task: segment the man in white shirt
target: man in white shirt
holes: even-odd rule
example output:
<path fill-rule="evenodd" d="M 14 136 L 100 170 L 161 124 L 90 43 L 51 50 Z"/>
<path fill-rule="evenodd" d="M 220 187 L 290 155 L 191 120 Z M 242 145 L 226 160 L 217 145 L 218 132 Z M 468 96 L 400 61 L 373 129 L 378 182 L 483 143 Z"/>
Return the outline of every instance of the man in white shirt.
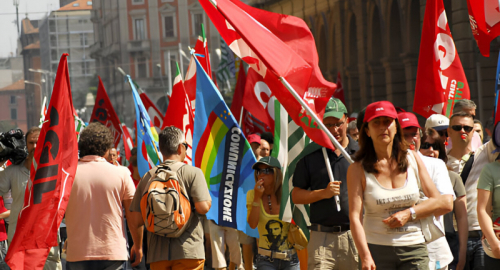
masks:
<path fill-rule="evenodd" d="M 398 114 L 398 120 L 403 130 L 405 139 L 410 145 L 412 150 L 419 154 L 426 167 L 429 174 L 441 195 L 447 197 L 450 201 L 450 203 L 455 200 L 455 195 L 445 163 L 439 159 L 423 156 L 419 151 L 421 143 L 421 129 L 415 114 L 408 112 L 403 112 Z M 453 256 L 448 244 L 445 236 L 427 244 L 429 256 L 429 269 L 448 269 L 448 265 L 453 261 Z M 435 218 L 440 222 L 444 233 L 444 224 L 443 217 L 440 216 Z"/>

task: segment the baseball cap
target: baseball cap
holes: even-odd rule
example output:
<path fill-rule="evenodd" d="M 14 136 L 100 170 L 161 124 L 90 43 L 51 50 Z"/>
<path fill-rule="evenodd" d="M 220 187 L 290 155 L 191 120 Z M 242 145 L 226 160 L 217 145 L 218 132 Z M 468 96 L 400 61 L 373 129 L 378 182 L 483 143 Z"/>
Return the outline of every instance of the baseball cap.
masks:
<path fill-rule="evenodd" d="M 251 134 L 247 136 L 247 139 L 250 144 L 255 142 L 256 144 L 257 142 L 260 146 L 261 137 L 259 135 L 255 134 Z"/>
<path fill-rule="evenodd" d="M 256 169 L 259 164 L 263 164 L 268 165 L 268 166 L 277 168 L 281 170 L 282 168 L 280 163 L 277 158 L 270 156 L 266 156 L 268 157 L 263 157 L 259 159 L 259 161 L 255 163 L 252 167 L 252 169 Z"/>
<path fill-rule="evenodd" d="M 340 99 L 334 98 L 333 97 L 328 101 L 323 118 L 324 119 L 328 117 L 334 117 L 340 119 L 344 116 L 343 115 L 348 113 L 346 108 L 345 106 Z"/>
<path fill-rule="evenodd" d="M 421 128 L 418 122 L 418 120 L 414 113 L 408 112 L 402 112 L 398 114 L 398 120 L 402 128 L 414 127 Z"/>
<path fill-rule="evenodd" d="M 425 125 L 425 128 L 432 128 L 436 130 L 437 131 L 443 130 L 448 128 L 449 124 L 449 120 L 446 116 L 439 114 L 434 114 L 427 118 Z"/>
<path fill-rule="evenodd" d="M 396 110 L 394 106 L 391 102 L 387 101 L 380 101 L 369 104 L 366 109 L 363 122 L 369 122 L 375 118 L 384 116 L 389 117 L 395 119 L 397 118 L 397 114 Z"/>

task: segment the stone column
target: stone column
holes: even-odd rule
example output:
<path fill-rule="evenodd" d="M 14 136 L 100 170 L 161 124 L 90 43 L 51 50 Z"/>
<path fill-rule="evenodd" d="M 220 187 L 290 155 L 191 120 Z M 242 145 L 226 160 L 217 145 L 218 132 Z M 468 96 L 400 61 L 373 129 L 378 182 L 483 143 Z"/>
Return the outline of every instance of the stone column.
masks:
<path fill-rule="evenodd" d="M 411 112 L 413 108 L 413 100 L 414 100 L 416 80 L 418 63 L 418 54 L 404 53 L 401 55 L 405 70 L 406 86 L 406 93 L 407 97 L 406 102 L 408 106 L 406 109 Z"/>
<path fill-rule="evenodd" d="M 368 91 L 369 95 L 367 99 L 368 104 L 375 101 L 386 100 L 386 86 L 385 69 L 380 61 L 367 61 L 366 65 L 367 67 L 367 71 L 369 79 L 369 89 Z"/>
<path fill-rule="evenodd" d="M 381 60 L 382 64 L 385 69 L 386 85 L 386 92 L 387 100 L 391 102 L 396 106 L 404 108 L 406 110 L 410 104 L 407 104 L 406 89 L 405 72 L 404 65 L 400 58 L 382 58 Z"/>
<path fill-rule="evenodd" d="M 357 111 L 360 109 L 361 95 L 359 80 L 359 73 L 357 67 L 345 67 L 344 70 L 345 78 L 344 82 L 348 83 L 342 87 L 344 87 L 344 92 L 346 99 L 346 106 L 348 106 L 348 111 Z"/>

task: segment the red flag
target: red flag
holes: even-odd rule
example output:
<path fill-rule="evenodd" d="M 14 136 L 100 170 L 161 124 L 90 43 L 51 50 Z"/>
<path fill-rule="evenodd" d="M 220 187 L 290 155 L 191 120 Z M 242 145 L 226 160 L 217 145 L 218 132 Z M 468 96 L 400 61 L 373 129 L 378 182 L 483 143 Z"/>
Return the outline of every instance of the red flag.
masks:
<path fill-rule="evenodd" d="M 309 40 L 293 24 L 282 24 L 278 22 L 277 27 L 284 33 L 276 33 L 265 27 L 263 21 L 258 21 L 247 12 L 228 0 L 218 0 L 216 8 L 207 0 L 199 0 L 200 3 L 218 30 L 222 37 L 232 50 L 237 55 L 264 78 L 275 81 L 274 85 L 280 85 L 279 77 L 284 77 L 296 91 L 310 107 L 316 113 L 323 110 L 334 89 L 327 89 L 315 80 L 319 80 L 317 73 L 319 69 L 312 68 L 310 64 L 314 62 L 314 55 L 306 58 L 306 54 L 315 54 L 317 62 L 317 54 L 307 46 L 301 47 L 312 43 L 301 43 Z M 283 105 L 294 121 L 300 125 L 311 139 L 323 146 L 333 149 L 333 145 L 326 135 L 308 113 L 285 87 L 282 85 L 275 88 L 270 87 L 276 97 Z M 285 36 L 284 32 L 289 32 L 287 43 L 278 36 Z M 282 14 L 281 21 L 286 21 L 287 16 Z M 317 84 L 319 87 L 310 87 Z"/>
<path fill-rule="evenodd" d="M 490 44 L 493 39 L 500 35 L 500 19 L 499 0 L 467 0 L 470 24 L 472 32 L 482 55 L 489 58 L 490 50 Z"/>
<path fill-rule="evenodd" d="M 345 105 L 345 98 L 344 91 L 341 80 L 341 75 L 339 71 L 338 73 L 336 85 L 337 87 L 333 95 L 333 97 L 340 99 Z"/>
<path fill-rule="evenodd" d="M 264 78 L 253 69 L 249 69 L 247 80 L 245 87 L 245 92 L 243 101 L 243 105 L 246 111 L 250 112 L 253 117 L 258 119 L 265 125 L 271 127 L 271 130 L 274 130 L 274 101 L 276 98 L 271 89 L 283 87 L 280 81 L 269 79 L 271 76 Z"/>
<path fill-rule="evenodd" d="M 146 94 L 147 93 L 141 93 L 140 96 L 142 102 L 150 117 L 151 121 L 153 125 L 156 129 L 157 133 L 160 133 L 164 116 L 149 98 Z"/>
<path fill-rule="evenodd" d="M 121 124 L 121 128 L 123 137 L 123 142 L 126 160 L 129 161 L 131 156 L 131 151 L 134 146 L 134 144 L 131 136 L 126 125 L 125 124 Z"/>
<path fill-rule="evenodd" d="M 449 117 L 452 111 L 455 101 L 461 99 L 470 99 L 469 87 L 449 28 L 443 4 L 441 0 L 429 0 L 426 5 L 421 40 L 415 93 L 414 100 L 413 111 L 425 117 L 426 118 L 433 114 L 442 114 Z"/>
<path fill-rule="evenodd" d="M 237 83 L 235 88 L 235 92 L 233 96 L 233 98 L 230 109 L 233 115 L 237 122 L 241 125 L 242 121 L 241 121 L 243 105 L 243 101 L 245 90 L 246 79 L 246 75 L 244 67 L 242 63 L 240 63 L 240 67 L 239 69 Z"/>
<path fill-rule="evenodd" d="M 274 132 L 271 128 L 261 121 L 253 116 L 252 114 L 245 110 L 243 110 L 244 113 L 242 126 L 241 127 L 245 136 L 256 133 L 261 134 L 264 132 Z"/>
<path fill-rule="evenodd" d="M 30 173 L 30 178 L 25 192 L 23 208 L 19 214 L 16 232 L 8 251 L 5 260 L 12 269 L 43 269 L 50 248 L 58 245 L 57 232 L 64 215 L 67 205 L 77 167 L 78 157 L 78 148 L 75 130 L 74 118 L 75 114 L 73 107 L 67 60 L 68 54 L 64 53 L 61 58 L 58 68 L 52 96 L 48 110 L 48 121 L 43 124 L 38 141 L 38 146 L 35 151 Z"/>
<path fill-rule="evenodd" d="M 192 148 L 194 125 L 194 115 L 191 108 L 191 103 L 187 94 L 185 90 L 180 70 L 177 64 L 177 74 L 175 78 L 169 105 L 167 111 L 163 120 L 163 124 L 162 129 L 168 126 L 174 126 L 182 130 L 185 136 L 185 140 L 188 144 L 188 148 L 186 152 L 186 157 L 185 162 L 188 164 L 192 164 Z"/>
<path fill-rule="evenodd" d="M 120 125 L 120 121 L 116 113 L 108 96 L 101 80 L 100 76 L 98 76 L 99 80 L 99 83 L 96 97 L 96 101 L 89 122 L 99 122 L 108 127 L 113 135 L 114 139 L 114 145 L 116 149 L 120 141 L 122 135 L 122 131 Z"/>

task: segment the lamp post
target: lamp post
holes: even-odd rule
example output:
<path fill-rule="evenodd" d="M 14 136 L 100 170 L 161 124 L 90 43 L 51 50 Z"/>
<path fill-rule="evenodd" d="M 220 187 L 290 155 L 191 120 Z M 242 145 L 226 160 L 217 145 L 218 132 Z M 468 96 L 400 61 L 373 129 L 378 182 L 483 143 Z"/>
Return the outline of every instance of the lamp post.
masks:
<path fill-rule="evenodd" d="M 45 82 L 42 78 L 42 82 L 46 83 L 45 84 L 45 89 L 46 89 L 44 94 L 50 99 L 50 96 L 49 96 L 51 93 L 50 89 L 51 87 L 51 76 L 53 76 L 56 74 L 48 70 L 30 68 L 28 69 L 30 72 L 39 73 L 45 76 Z"/>
<path fill-rule="evenodd" d="M 26 80 L 25 79 L 24 83 L 27 84 L 37 85 L 39 87 L 40 95 L 40 106 L 42 106 L 42 88 L 40 84 Z"/>
<path fill-rule="evenodd" d="M 18 12 L 19 0 L 13 0 L 13 4 L 16 8 L 16 28 L 18 33 L 18 37 L 20 33 L 19 26 L 19 19 Z"/>

